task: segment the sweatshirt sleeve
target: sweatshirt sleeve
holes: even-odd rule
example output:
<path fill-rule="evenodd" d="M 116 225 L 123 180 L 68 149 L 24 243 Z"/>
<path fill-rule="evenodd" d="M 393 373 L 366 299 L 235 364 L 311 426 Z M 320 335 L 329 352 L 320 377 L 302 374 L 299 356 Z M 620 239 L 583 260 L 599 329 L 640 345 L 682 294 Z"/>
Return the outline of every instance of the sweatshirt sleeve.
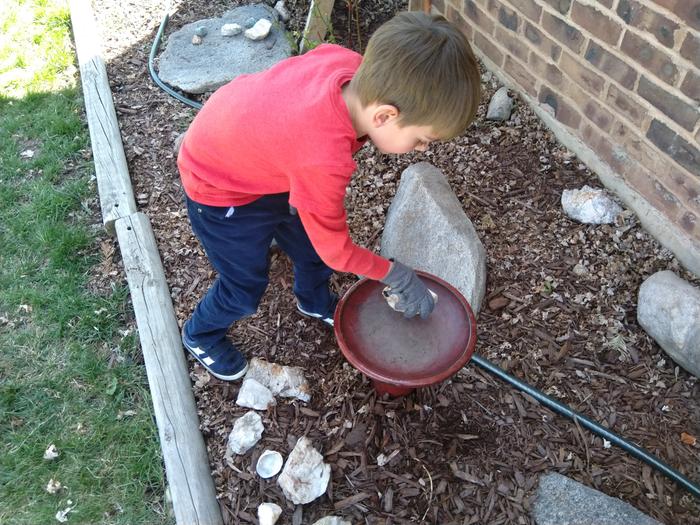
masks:
<path fill-rule="evenodd" d="M 328 266 L 337 271 L 357 274 L 377 281 L 386 276 L 390 268 L 390 261 L 370 251 L 355 244 L 350 237 L 345 209 L 341 207 L 336 214 L 318 214 L 300 209 L 298 210 L 299 216 L 312 244 L 320 257 Z"/>

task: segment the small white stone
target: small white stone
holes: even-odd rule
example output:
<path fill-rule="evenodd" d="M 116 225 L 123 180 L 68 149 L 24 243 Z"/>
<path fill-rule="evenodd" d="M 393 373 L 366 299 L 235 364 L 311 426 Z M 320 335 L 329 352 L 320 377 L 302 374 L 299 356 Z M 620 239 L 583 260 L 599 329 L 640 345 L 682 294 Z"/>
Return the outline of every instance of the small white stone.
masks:
<path fill-rule="evenodd" d="M 277 521 L 281 515 L 282 511 L 281 507 L 274 503 L 264 502 L 258 506 L 257 510 L 258 514 L 259 525 L 274 525 Z"/>
<path fill-rule="evenodd" d="M 229 450 L 237 454 L 244 454 L 258 442 L 262 435 L 264 428 L 260 415 L 252 411 L 250 411 L 235 421 L 233 428 L 229 436 L 228 443 Z"/>
<path fill-rule="evenodd" d="M 342 518 L 335 516 L 327 516 L 320 519 L 313 523 L 313 525 L 352 525 L 350 521 L 343 520 Z"/>
<path fill-rule="evenodd" d="M 234 23 L 224 24 L 221 28 L 221 36 L 233 36 L 237 35 L 241 33 L 243 29 L 241 25 Z"/>
<path fill-rule="evenodd" d="M 244 36 L 254 41 L 261 40 L 267 37 L 271 29 L 272 25 L 271 21 L 265 18 L 261 18 L 256 22 L 254 26 L 244 32 Z"/>
<path fill-rule="evenodd" d="M 254 379 L 246 377 L 241 386 L 236 402 L 237 405 L 258 410 L 264 410 L 276 404 L 273 394 L 269 389 Z"/>
<path fill-rule="evenodd" d="M 59 452 L 54 444 L 50 444 L 48 448 L 46 450 L 43 457 L 46 460 L 52 460 L 59 456 Z"/>
<path fill-rule="evenodd" d="M 250 362 L 250 367 L 246 375 L 246 379 L 254 379 L 262 385 L 270 389 L 273 395 L 278 395 L 284 397 L 293 397 L 305 402 L 310 402 L 310 388 L 304 376 L 303 370 L 299 367 L 284 366 L 269 362 L 259 358 L 253 358 Z"/>
<path fill-rule="evenodd" d="M 195 34 L 192 38 L 192 41 L 191 41 L 193 45 L 199 45 L 201 44 L 203 40 L 200 36 Z"/>

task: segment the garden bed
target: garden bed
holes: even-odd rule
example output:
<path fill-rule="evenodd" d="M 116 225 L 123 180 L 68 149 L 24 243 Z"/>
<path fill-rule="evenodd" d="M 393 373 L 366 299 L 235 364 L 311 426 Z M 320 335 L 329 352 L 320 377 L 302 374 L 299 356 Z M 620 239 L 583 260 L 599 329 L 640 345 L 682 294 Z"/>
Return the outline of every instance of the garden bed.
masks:
<path fill-rule="evenodd" d="M 284 253 L 273 252 L 270 283 L 257 314 L 235 326 L 230 335 L 248 355 L 304 368 L 312 389 L 312 402 L 283 401 L 263 415 L 266 432 L 254 451 L 226 462 L 226 442 L 234 420 L 248 410 L 234 404 L 240 384 L 217 381 L 195 364 L 191 371 L 199 414 L 225 523 L 255 522 L 257 505 L 272 500 L 285 510 L 280 523 L 309 523 L 331 513 L 357 523 L 533 523 L 528 512 L 539 474 L 554 470 L 623 500 L 666 524 L 700 524 L 698 503 L 689 494 L 646 465 L 539 405 L 471 365 L 449 381 L 396 400 L 377 397 L 370 382 L 346 363 L 330 330 L 297 314 L 291 289 L 291 266 Z M 652 452 L 691 479 L 700 480 L 700 450 L 680 442 L 681 431 L 700 436 L 700 386 L 695 378 L 675 365 L 636 323 L 636 297 L 640 284 L 655 271 L 669 269 L 698 284 L 640 225 L 628 211 L 614 225 L 592 226 L 574 223 L 560 211 L 561 190 L 599 184 L 595 176 L 556 140 L 524 103 L 517 102 L 513 118 L 504 124 L 484 121 L 485 104 L 498 85 L 485 71 L 483 103 L 477 120 L 464 135 L 421 154 L 384 155 L 369 146 L 357 153 L 358 168 L 347 201 L 351 231 L 358 243 L 377 250 L 386 213 L 404 168 L 418 161 L 429 161 L 443 171 L 483 241 L 487 254 L 488 288 L 478 320 L 477 352 L 520 378 Z M 196 112 L 155 88 L 147 73 L 147 57 L 164 9 L 156 2 L 117 4 L 98 0 L 94 7 L 105 45 L 108 72 L 137 203 L 153 226 L 179 321 L 183 323 L 215 275 L 189 228 L 172 146 L 175 137 L 186 128 Z M 308 436 L 333 469 L 328 494 L 307 505 L 296 507 L 285 499 L 274 479 L 267 481 L 255 476 L 254 463 L 263 448 L 274 448 L 287 456 L 299 436 Z M 337 0 L 333 18 L 336 42 L 358 49 L 377 26 L 406 4 L 399 1 L 365 0 L 349 18 L 347 2 Z M 242 2 L 185 3 L 171 18 L 166 34 L 190 22 L 219 15 Z M 94 279 L 94 287 L 109 286 L 105 274 L 119 279 L 121 262 L 106 244 L 101 274 Z M 286 2 L 292 13 L 289 29 L 302 31 L 308 2 L 300 0 Z M 352 275 L 335 275 L 334 286 L 341 294 L 356 280 Z M 394 457 L 381 467 L 376 463 L 379 455 Z"/>

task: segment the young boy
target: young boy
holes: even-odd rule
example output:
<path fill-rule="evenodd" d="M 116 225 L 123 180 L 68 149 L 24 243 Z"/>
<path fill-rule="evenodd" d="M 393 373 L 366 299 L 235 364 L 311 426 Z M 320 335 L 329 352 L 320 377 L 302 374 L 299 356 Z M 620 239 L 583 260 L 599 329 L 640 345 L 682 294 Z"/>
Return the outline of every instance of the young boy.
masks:
<path fill-rule="evenodd" d="M 460 134 L 474 117 L 480 96 L 478 67 L 467 40 L 459 30 L 442 17 L 403 12 L 381 26 L 370 39 L 364 56 L 336 45 L 323 45 L 301 56 L 291 57 L 260 73 L 240 76 L 214 92 L 188 128 L 177 159 L 192 227 L 219 275 L 182 329 L 183 346 L 211 373 L 222 380 L 235 380 L 246 374 L 247 360 L 225 336 L 232 323 L 255 312 L 268 282 L 268 250 L 273 237 L 293 261 L 297 309 L 332 326 L 337 297 L 328 289 L 332 270 L 352 273 L 383 282 L 399 297 L 398 307 L 406 317 L 428 317 L 434 306 L 432 297 L 414 271 L 397 261 L 390 261 L 354 244 L 349 235 L 343 199 L 356 165 L 351 156 L 369 139 L 383 153 L 404 153 L 412 150 L 425 151 L 431 142 Z"/>

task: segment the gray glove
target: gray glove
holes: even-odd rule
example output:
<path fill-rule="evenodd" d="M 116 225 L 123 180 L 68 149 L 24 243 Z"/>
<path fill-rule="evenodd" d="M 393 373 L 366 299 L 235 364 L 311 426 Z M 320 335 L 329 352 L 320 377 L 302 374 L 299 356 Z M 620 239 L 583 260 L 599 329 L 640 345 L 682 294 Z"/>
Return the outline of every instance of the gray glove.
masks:
<path fill-rule="evenodd" d="M 387 276 L 379 281 L 389 286 L 391 295 L 392 293 L 400 297 L 395 309 L 402 311 L 405 318 L 409 318 L 419 315 L 425 320 L 433 310 L 435 305 L 434 300 L 427 287 L 418 277 L 414 271 L 410 268 L 397 261 L 393 261 L 392 266 Z"/>

